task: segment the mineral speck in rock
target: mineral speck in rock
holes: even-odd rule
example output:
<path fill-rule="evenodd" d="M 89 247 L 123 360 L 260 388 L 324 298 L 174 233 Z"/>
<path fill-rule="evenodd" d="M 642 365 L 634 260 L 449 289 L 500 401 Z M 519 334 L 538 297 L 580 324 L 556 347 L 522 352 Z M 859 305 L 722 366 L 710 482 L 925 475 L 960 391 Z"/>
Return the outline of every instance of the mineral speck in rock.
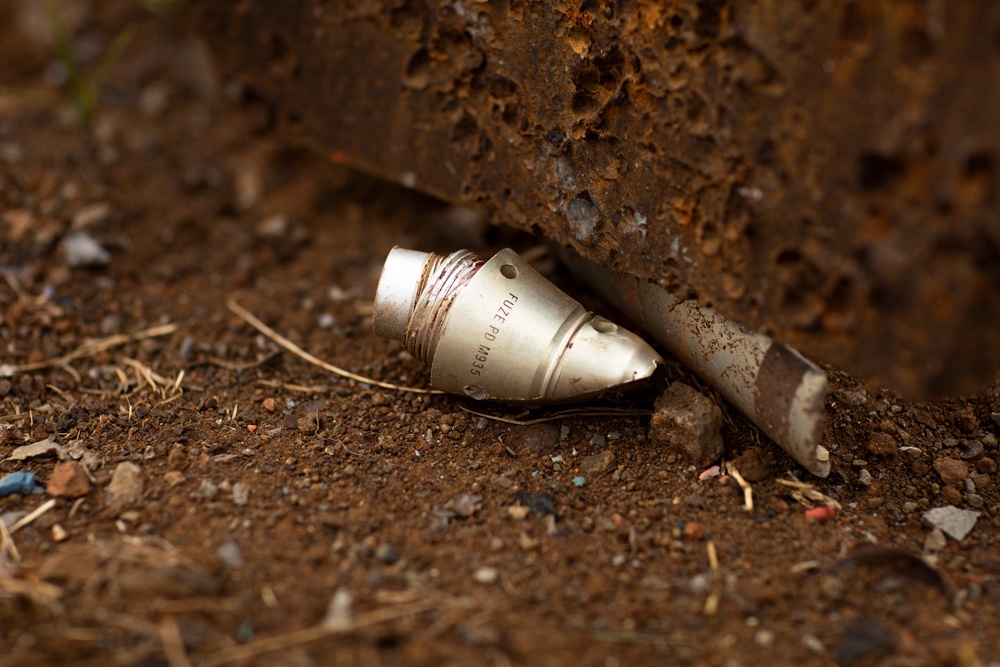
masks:
<path fill-rule="evenodd" d="M 925 525 L 931 528 L 938 528 L 947 535 L 960 542 L 971 532 L 981 512 L 960 509 L 952 505 L 934 508 L 924 513 L 922 518 Z"/>
<path fill-rule="evenodd" d="M 593 202 L 582 198 L 575 198 L 566 205 L 566 216 L 572 235 L 579 241 L 587 241 L 593 233 L 600 218 L 600 211 Z"/>
<path fill-rule="evenodd" d="M 721 409 L 712 401 L 688 385 L 675 381 L 655 402 L 649 430 L 649 437 L 653 444 L 667 447 L 674 451 L 683 453 L 695 465 L 702 466 L 710 464 L 721 456 L 723 449 L 721 430 L 723 418 Z"/>

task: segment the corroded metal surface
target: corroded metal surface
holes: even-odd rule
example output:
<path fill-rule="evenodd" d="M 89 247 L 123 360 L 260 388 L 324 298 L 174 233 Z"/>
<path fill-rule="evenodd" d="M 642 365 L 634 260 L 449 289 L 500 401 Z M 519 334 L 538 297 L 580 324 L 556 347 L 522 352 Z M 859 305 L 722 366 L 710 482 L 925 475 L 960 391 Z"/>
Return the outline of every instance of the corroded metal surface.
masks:
<path fill-rule="evenodd" d="M 915 396 L 980 389 L 990 369 L 1000 368 L 1000 123 L 1000 4 L 989 0 L 757 1 L 687 0 L 636 1 L 310 0 L 202 0 L 189 6 L 240 98 L 262 129 L 277 127 L 305 138 L 341 161 L 486 212 L 494 221 L 534 230 L 605 266 L 658 282 L 804 351 Z"/>

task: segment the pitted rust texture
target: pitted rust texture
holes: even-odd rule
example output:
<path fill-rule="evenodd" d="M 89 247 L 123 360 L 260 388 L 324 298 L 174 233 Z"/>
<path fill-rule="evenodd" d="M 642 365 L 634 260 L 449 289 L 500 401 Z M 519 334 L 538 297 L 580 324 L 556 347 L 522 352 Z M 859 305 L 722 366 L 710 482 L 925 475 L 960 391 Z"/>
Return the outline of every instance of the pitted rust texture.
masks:
<path fill-rule="evenodd" d="M 1000 363 L 1000 123 L 1000 3 L 987 0 L 951 3 L 940 0 L 695 1 L 625 2 L 594 0 L 551 1 L 319 0 L 220 0 L 192 6 L 223 70 L 236 78 L 261 127 L 276 126 L 306 138 L 334 158 L 483 211 L 496 221 L 539 232 L 606 266 L 657 281 L 806 352 L 915 396 L 977 389 Z"/>

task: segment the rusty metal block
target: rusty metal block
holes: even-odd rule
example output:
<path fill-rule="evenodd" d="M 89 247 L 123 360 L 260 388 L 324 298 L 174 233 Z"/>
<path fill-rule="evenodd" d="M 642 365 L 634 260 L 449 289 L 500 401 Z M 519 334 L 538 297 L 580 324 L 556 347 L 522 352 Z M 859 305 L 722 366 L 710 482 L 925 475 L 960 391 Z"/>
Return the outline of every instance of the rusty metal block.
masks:
<path fill-rule="evenodd" d="M 538 232 L 605 266 L 657 282 L 805 352 L 915 396 L 979 390 L 1000 360 L 1000 9 L 992 0 L 950 3 L 933 0 L 850 2 L 564 0 L 560 1 L 326 0 L 203 0 L 188 7 L 217 56 L 221 72 L 239 83 L 240 98 L 260 125 L 306 138 L 333 158 L 484 212 L 495 221 Z"/>

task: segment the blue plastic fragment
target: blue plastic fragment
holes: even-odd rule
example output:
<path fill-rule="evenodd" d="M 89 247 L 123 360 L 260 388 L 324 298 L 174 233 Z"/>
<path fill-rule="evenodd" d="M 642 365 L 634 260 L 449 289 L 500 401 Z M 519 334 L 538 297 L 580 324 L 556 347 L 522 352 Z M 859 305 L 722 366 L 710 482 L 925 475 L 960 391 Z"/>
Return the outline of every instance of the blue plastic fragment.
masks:
<path fill-rule="evenodd" d="M 36 484 L 34 472 L 19 472 L 8 475 L 0 480 L 0 497 L 5 497 L 16 493 L 24 495 L 30 494 L 34 489 Z"/>
<path fill-rule="evenodd" d="M 583 487 L 585 483 L 585 478 L 581 476 L 577 476 L 579 477 L 574 477 L 572 481 L 575 486 L 579 487 Z"/>

